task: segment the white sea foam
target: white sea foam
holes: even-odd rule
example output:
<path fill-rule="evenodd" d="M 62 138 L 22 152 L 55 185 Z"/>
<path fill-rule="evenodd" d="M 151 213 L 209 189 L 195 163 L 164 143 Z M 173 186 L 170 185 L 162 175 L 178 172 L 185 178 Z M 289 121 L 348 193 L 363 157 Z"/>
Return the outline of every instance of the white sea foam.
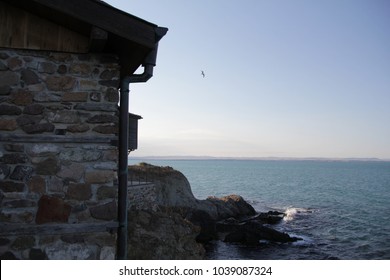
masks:
<path fill-rule="evenodd" d="M 285 215 L 283 219 L 285 221 L 290 221 L 294 219 L 297 215 L 301 214 L 305 214 L 312 213 L 313 211 L 313 210 L 305 208 L 288 207 L 284 212 Z"/>

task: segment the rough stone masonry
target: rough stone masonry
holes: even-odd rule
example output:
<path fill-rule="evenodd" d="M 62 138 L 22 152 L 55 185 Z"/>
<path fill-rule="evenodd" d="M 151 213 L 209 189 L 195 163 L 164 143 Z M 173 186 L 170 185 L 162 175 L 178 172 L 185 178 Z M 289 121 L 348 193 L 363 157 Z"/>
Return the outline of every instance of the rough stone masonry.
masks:
<path fill-rule="evenodd" d="M 82 226 L 73 232 L 72 225 L 97 224 L 116 220 L 117 210 L 116 193 L 118 151 L 114 143 L 118 133 L 118 101 L 119 65 L 116 57 L 105 54 L 88 54 L 82 55 L 36 51 L 23 51 L 0 49 L 0 223 L 13 226 L 27 228 L 25 234 L 0 234 L 0 259 L 115 259 L 116 234 L 105 231 L 84 233 Z M 57 225 L 66 231 L 51 232 Z"/>

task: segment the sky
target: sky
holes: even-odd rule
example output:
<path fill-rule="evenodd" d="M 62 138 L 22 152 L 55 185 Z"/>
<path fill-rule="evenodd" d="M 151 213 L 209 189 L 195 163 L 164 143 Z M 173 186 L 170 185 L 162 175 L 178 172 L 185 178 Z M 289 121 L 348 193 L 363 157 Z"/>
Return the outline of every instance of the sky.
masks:
<path fill-rule="evenodd" d="M 318 157 L 341 158 L 373 158 L 390 159 L 390 2 L 386 0 L 329 0 L 325 1 L 303 0 L 196 0 L 106 0 L 110 5 L 160 26 L 169 28 L 168 34 L 160 41 L 154 76 L 145 84 L 130 84 L 130 111 L 143 117 L 139 122 L 138 149 L 129 156 L 204 156 L 227 157 Z"/>

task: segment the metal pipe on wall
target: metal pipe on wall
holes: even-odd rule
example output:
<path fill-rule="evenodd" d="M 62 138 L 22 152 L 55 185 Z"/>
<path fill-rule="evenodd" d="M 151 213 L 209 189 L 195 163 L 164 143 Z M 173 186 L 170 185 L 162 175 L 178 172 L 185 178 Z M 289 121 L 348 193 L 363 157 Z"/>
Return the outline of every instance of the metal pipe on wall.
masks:
<path fill-rule="evenodd" d="M 120 84 L 120 110 L 119 133 L 119 146 L 118 181 L 118 224 L 119 222 L 117 241 L 117 258 L 122 260 L 127 259 L 127 226 L 128 196 L 127 192 L 128 182 L 128 147 L 129 127 L 128 123 L 129 113 L 129 103 L 130 83 L 139 83 L 148 81 L 153 75 L 153 69 L 156 64 L 157 53 L 158 49 L 158 41 L 167 33 L 168 29 L 161 27 L 156 27 L 155 32 L 157 42 L 155 46 L 146 57 L 143 63 L 144 70 L 142 74 L 135 74 L 123 77 Z"/>

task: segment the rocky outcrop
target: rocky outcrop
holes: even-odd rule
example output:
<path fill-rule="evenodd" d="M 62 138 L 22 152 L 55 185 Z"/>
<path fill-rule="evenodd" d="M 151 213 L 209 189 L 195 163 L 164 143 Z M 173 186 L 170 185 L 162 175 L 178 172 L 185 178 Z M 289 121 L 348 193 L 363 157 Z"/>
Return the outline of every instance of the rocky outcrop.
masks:
<path fill-rule="evenodd" d="M 222 197 L 209 197 L 204 200 L 198 200 L 194 196 L 187 178 L 180 172 L 170 167 L 159 167 L 143 163 L 136 166 L 129 166 L 129 174 L 131 179 L 140 182 L 129 187 L 130 193 L 129 228 L 129 258 L 140 259 L 200 259 L 204 254 L 204 249 L 198 243 L 205 243 L 219 238 L 225 242 L 235 242 L 252 245 L 259 244 L 260 240 L 284 243 L 299 240 L 265 225 L 268 224 L 275 224 L 283 219 L 284 213 L 273 211 L 265 213 L 257 213 L 254 208 L 239 195 L 230 195 Z"/>
<path fill-rule="evenodd" d="M 141 260 L 150 259 L 172 260 L 181 259 L 202 259 L 205 253 L 203 246 L 196 242 L 196 237 L 200 231 L 200 227 L 196 226 L 184 219 L 178 214 L 173 212 L 169 213 L 160 211 L 136 210 L 128 212 L 128 217 L 129 222 L 128 231 L 128 258 Z"/>
<path fill-rule="evenodd" d="M 188 209 L 205 211 L 215 220 L 219 220 L 231 217 L 239 217 L 255 215 L 256 213 L 253 207 L 249 204 L 239 195 L 231 195 L 219 198 L 215 197 L 209 197 L 205 200 L 200 200 L 196 199 L 192 192 L 190 184 L 185 176 L 180 172 L 170 167 L 161 167 L 152 165 L 145 163 L 138 164 L 140 165 L 129 166 L 129 176 L 134 184 L 128 188 L 131 195 L 130 200 L 130 207 L 133 209 L 152 209 L 156 210 L 166 207 L 181 209 Z M 136 192 L 139 199 L 134 199 L 133 191 Z M 143 182 L 144 188 L 141 187 Z M 146 205 L 145 201 L 149 202 Z"/>

